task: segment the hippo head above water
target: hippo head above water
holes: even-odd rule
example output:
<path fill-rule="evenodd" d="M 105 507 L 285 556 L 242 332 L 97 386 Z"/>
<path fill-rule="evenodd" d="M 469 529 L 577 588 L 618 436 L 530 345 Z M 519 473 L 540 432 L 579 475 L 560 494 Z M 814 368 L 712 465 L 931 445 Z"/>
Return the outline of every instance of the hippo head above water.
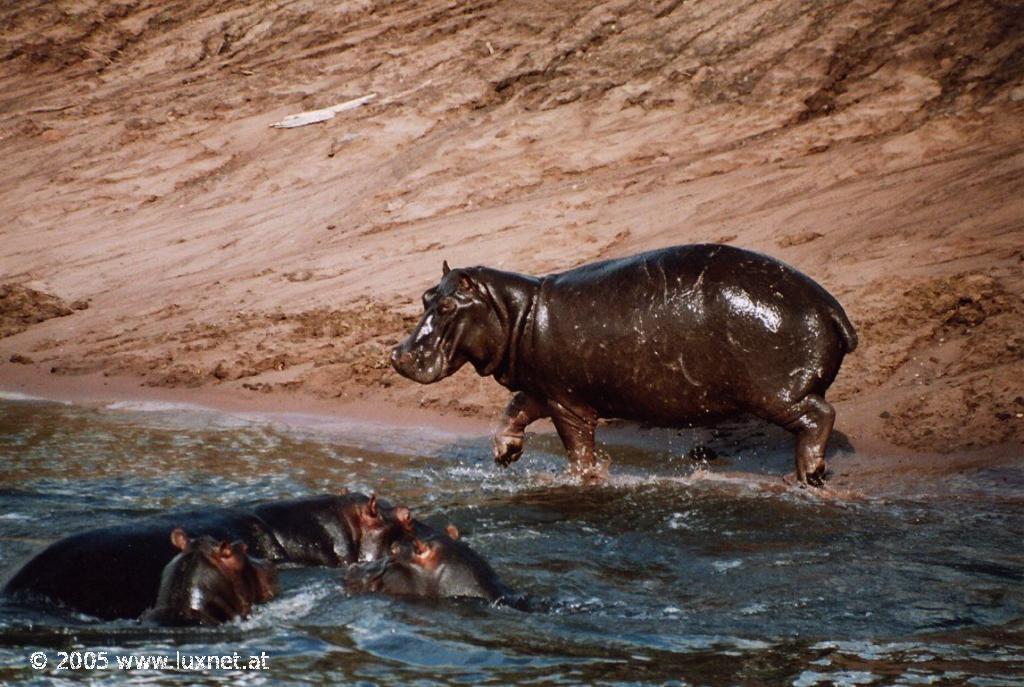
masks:
<path fill-rule="evenodd" d="M 357 552 L 357 562 L 365 562 L 377 560 L 385 557 L 393 543 L 402 538 L 412 527 L 412 518 L 410 510 L 403 506 L 393 507 L 378 502 L 376 495 L 371 495 L 368 499 L 353 506 L 347 515 L 354 521 L 351 525 L 354 532 L 358 533 Z"/>
<path fill-rule="evenodd" d="M 492 445 L 496 464 L 506 467 L 521 456 L 525 428 L 536 419 L 550 417 L 571 461 L 571 470 L 589 482 L 604 479 L 594 453 L 594 433 L 600 418 L 619 418 L 656 426 L 683 427 L 711 424 L 740 415 L 752 415 L 782 427 L 796 435 L 796 478 L 802 483 L 820 485 L 825 476 L 825 450 L 836 414 L 824 397 L 846 354 L 857 348 L 857 334 L 841 306 L 824 288 L 793 268 L 767 256 L 726 245 L 702 244 L 671 247 L 629 257 L 584 265 L 565 272 L 536 277 L 481 267 L 450 269 L 445 262 L 441 281 L 423 294 L 424 313 L 417 327 L 390 354 L 396 372 L 423 385 L 443 380 L 469 361 L 481 376 L 491 376 L 514 393 Z"/>
<path fill-rule="evenodd" d="M 502 584 L 489 564 L 459 539 L 458 531 L 450 525 L 445 534 L 433 533 L 410 537 L 404 541 L 394 543 L 387 557 L 378 561 L 353 566 L 346 572 L 345 587 L 351 593 L 382 593 L 387 595 L 426 598 L 480 598 L 492 602 L 515 603 L 515 598 L 509 589 Z"/>
<path fill-rule="evenodd" d="M 248 556 L 246 543 L 240 542 L 217 541 L 208 535 L 190 539 L 180 527 L 171 533 L 171 541 L 180 551 L 164 568 L 155 607 L 145 614 L 145 619 L 165 624 L 217 624 L 248 616 L 254 604 L 270 601 L 278 592 L 276 569 L 273 564 Z"/>

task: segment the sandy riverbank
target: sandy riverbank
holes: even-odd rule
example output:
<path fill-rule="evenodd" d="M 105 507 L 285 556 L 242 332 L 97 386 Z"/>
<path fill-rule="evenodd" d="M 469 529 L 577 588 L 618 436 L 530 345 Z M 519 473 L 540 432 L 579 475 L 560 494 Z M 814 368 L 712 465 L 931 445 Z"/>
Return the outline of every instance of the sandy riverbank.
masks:
<path fill-rule="evenodd" d="M 0 387 L 48 396 L 173 398 L 226 408 L 295 408 L 317 413 L 408 418 L 409 423 L 454 422 L 487 430 L 507 392 L 467 370 L 431 388 L 418 386 L 393 374 L 384 356 L 417 318 L 419 293 L 438 279 L 442 259 L 540 274 L 675 243 L 719 240 L 781 257 L 822 283 L 842 301 L 860 332 L 861 346 L 848 359 L 831 393 L 839 410 L 838 428 L 856 444 L 931 454 L 1024 444 L 1024 94 L 1021 17 L 1008 9 L 955 2 L 925 10 L 925 4 L 755 2 L 738 9 L 731 3 L 601 3 L 449 3 L 252 6 L 239 2 L 175 7 L 138 0 L 116 5 L 78 0 L 58 6 L 41 3 L 4 8 L 0 68 L 0 153 L 7 168 L 0 190 L 0 317 Z M 287 114 L 376 93 L 369 105 L 316 125 L 286 131 L 267 127 Z"/>

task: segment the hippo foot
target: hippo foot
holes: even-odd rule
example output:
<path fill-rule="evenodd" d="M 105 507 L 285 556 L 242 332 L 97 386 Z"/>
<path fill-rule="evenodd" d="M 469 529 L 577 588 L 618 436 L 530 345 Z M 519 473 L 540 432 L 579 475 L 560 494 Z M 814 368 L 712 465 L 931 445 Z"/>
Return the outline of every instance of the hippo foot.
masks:
<path fill-rule="evenodd" d="M 827 470 L 823 464 L 819 468 L 812 473 L 808 475 L 808 484 L 817 487 L 824 487 L 826 481 L 832 477 L 832 472 Z"/>
<path fill-rule="evenodd" d="M 573 464 L 569 466 L 567 473 L 574 478 L 578 478 L 583 486 L 600 486 L 607 483 L 609 475 L 609 464 L 606 462 L 589 465 L 577 465 Z"/>
<path fill-rule="evenodd" d="M 827 480 L 831 478 L 832 472 L 825 469 L 823 464 L 819 469 L 812 473 L 807 475 L 806 482 L 801 481 L 795 472 L 784 475 L 782 479 L 787 486 L 796 486 L 802 488 L 810 487 L 823 488 Z"/>
<path fill-rule="evenodd" d="M 507 468 L 521 457 L 523 450 L 523 437 L 514 435 L 500 434 L 494 436 L 492 445 L 494 460 L 496 465 L 503 468 Z"/>

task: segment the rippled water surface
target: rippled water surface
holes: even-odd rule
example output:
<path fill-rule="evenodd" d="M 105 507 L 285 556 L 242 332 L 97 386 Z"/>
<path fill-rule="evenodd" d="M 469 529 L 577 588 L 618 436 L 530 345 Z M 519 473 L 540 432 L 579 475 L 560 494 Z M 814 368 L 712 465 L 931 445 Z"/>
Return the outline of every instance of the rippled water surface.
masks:
<path fill-rule="evenodd" d="M 607 488 L 581 489 L 558 478 L 564 462 L 552 437 L 531 437 L 525 457 L 511 471 L 499 472 L 491 465 L 486 438 L 331 421 L 309 422 L 303 429 L 277 422 L 160 405 L 119 404 L 101 409 L 0 400 L 0 580 L 6 580 L 29 556 L 60 536 L 169 508 L 311 494 L 346 487 L 381 494 L 437 526 L 453 522 L 510 586 L 531 596 L 538 610 L 530 613 L 466 601 L 429 602 L 345 596 L 336 569 L 285 569 L 282 595 L 244 622 L 214 629 L 160 629 L 127 621 L 113 623 L 0 605 L 0 682 L 145 679 L 149 683 L 537 684 L 850 685 L 1023 685 L 1024 679 L 1024 469 L 980 470 L 921 491 L 922 496 L 878 496 L 855 500 L 823 500 L 800 490 L 780 490 L 742 473 L 782 473 L 790 462 L 784 448 L 734 447 L 735 457 L 697 472 L 683 454 L 689 439 L 606 445 L 615 477 Z M 114 654 L 268 654 L 269 673 L 231 671 L 138 673 L 54 669 L 56 651 L 104 650 Z M 30 668 L 28 656 L 42 650 L 52 659 L 42 672 Z"/>

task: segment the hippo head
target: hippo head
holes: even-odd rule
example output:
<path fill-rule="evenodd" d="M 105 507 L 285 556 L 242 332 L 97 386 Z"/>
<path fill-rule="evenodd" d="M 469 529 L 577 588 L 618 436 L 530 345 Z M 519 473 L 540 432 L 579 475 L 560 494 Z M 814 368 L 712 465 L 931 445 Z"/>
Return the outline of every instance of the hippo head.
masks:
<path fill-rule="evenodd" d="M 270 601 L 278 592 L 276 568 L 270 563 L 248 556 L 246 544 L 240 541 L 231 543 L 224 541 L 219 542 L 208 536 L 190 538 L 179 528 L 171 532 L 171 543 L 181 551 L 164 567 L 155 608 L 147 613 L 146 618 L 168 624 L 215 624 L 249 616 L 253 604 Z"/>
<path fill-rule="evenodd" d="M 392 507 L 378 501 L 374 494 L 368 498 L 364 497 L 354 500 L 349 507 L 347 517 L 356 547 L 356 562 L 364 562 L 377 560 L 386 556 L 392 544 L 413 530 L 413 520 L 409 509 L 402 506 Z"/>
<path fill-rule="evenodd" d="M 447 597 L 475 597 L 494 602 L 506 597 L 509 591 L 501 584 L 488 564 L 467 546 L 458 540 L 458 532 L 451 526 L 446 535 L 436 534 L 426 538 L 411 537 L 405 541 L 393 544 L 388 556 L 378 561 L 352 566 L 346 574 L 345 585 L 348 593 L 382 593 L 390 595 L 432 598 Z"/>
<path fill-rule="evenodd" d="M 441 281 L 423 294 L 424 314 L 413 332 L 391 352 L 391 363 L 399 374 L 422 384 L 434 383 L 454 373 L 467 362 L 471 362 L 481 375 L 491 374 L 500 361 L 505 348 L 506 336 L 502 322 L 501 309 L 486 286 L 475 278 L 473 269 L 451 269 L 445 261 Z"/>

